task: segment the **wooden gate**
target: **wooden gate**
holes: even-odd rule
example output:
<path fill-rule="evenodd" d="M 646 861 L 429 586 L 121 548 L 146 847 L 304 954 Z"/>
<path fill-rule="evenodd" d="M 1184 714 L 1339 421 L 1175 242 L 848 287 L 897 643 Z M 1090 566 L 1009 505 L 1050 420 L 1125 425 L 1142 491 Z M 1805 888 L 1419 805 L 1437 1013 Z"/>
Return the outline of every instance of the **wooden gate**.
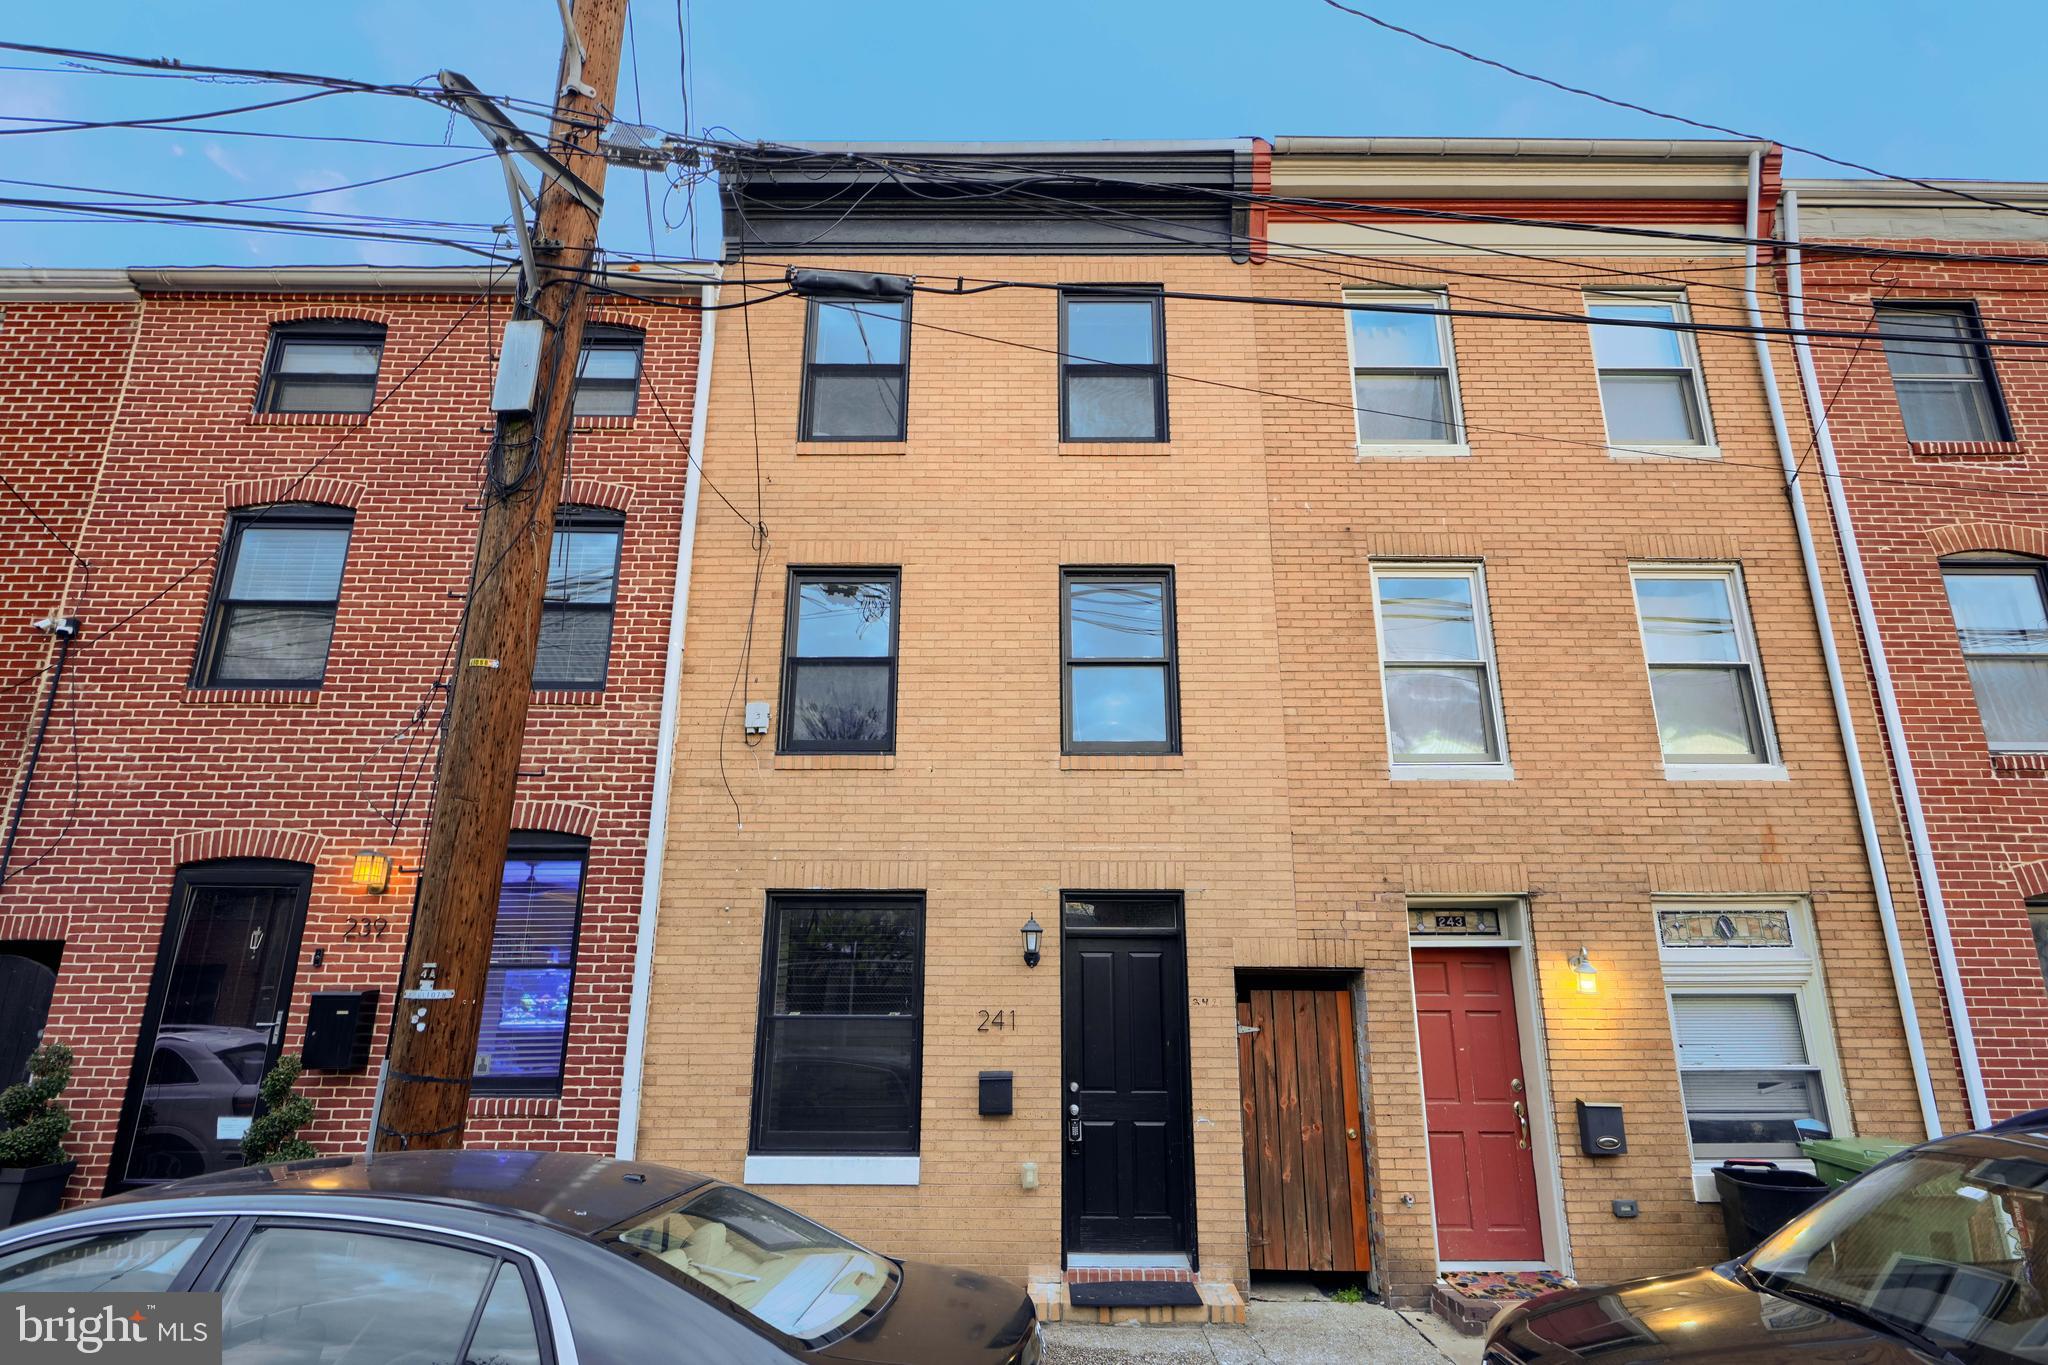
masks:
<path fill-rule="evenodd" d="M 1364 1271 L 1371 1267 L 1359 1088 L 1350 993 L 1342 988 L 1252 989 L 1237 1003 L 1249 1259 L 1251 1270 Z"/>

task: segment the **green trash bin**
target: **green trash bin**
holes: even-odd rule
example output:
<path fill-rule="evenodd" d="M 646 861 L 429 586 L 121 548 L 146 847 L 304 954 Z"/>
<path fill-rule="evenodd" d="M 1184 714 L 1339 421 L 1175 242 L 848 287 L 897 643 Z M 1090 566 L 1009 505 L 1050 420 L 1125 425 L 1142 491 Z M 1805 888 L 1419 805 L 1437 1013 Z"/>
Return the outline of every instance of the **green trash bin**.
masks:
<path fill-rule="evenodd" d="M 1802 1141 L 1799 1145 L 1803 1154 L 1814 1163 L 1816 1173 L 1830 1189 L 1843 1185 L 1912 1144 L 1902 1141 L 1877 1138 L 1831 1138 Z"/>

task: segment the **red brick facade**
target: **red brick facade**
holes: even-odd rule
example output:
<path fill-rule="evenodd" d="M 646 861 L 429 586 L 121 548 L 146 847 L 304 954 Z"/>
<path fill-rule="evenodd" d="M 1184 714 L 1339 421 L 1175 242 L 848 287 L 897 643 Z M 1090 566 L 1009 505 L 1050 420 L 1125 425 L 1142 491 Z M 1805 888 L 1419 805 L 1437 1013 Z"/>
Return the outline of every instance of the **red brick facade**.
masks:
<path fill-rule="evenodd" d="M 12 499 L 0 506 L 1 684 L 46 659 L 27 622 L 62 603 L 84 619 L 24 819 L 16 863 L 46 855 L 0 890 L 0 939 L 62 939 L 63 956 L 46 1035 L 76 1049 L 72 1198 L 102 1193 L 173 880 L 180 866 L 221 858 L 269 858 L 311 866 L 313 880 L 283 1046 L 297 1050 L 309 992 L 378 989 L 381 1057 L 431 790 L 431 762 L 412 799 L 394 803 L 425 755 L 439 707 L 410 727 L 442 673 L 471 565 L 495 346 L 509 298 L 459 292 L 320 294 L 178 292 L 148 285 L 125 301 L 6 303 L 0 353 L 0 468 L 92 564 L 88 584 Z M 516 825 L 590 840 L 561 1096 L 474 1101 L 469 1139 L 479 1145 L 609 1150 L 614 1142 L 661 696 L 688 463 L 684 444 L 696 379 L 699 316 L 692 310 L 634 305 L 601 316 L 646 331 L 639 416 L 578 423 L 566 502 L 602 505 L 625 516 L 607 686 L 601 693 L 536 693 Z M 324 684 L 315 692 L 203 690 L 189 686 L 227 513 L 274 500 L 314 501 L 353 509 L 354 520 Z M 389 328 L 369 417 L 252 414 L 271 324 L 307 316 L 375 320 Z M 310 1074 L 301 1087 L 319 1108 L 307 1138 L 324 1153 L 360 1150 L 368 1139 L 376 1063 L 365 1073 Z M 35 683 L 0 692 L 9 806 L 42 689 Z M 349 882 L 353 855 L 367 845 L 390 851 L 398 868 L 388 894 L 372 899 Z M 388 919 L 383 938 L 349 938 L 352 916 Z M 395 829 L 376 809 L 401 806 Z"/>
<path fill-rule="evenodd" d="M 2035 350 L 1995 350 L 1992 359 L 2011 429 L 2009 440 L 1917 443 L 1909 439 L 1883 348 L 1844 340 L 1815 347 L 1814 361 L 1905 729 L 1981 1061 L 1990 1113 L 1996 1118 L 2048 1104 L 2048 991 L 2027 916 L 2027 900 L 2048 893 L 2048 755 L 1990 751 L 1941 577 L 1944 557 L 1986 551 L 2048 560 L 2048 475 L 2034 457 L 2048 440 L 2048 373 Z M 1884 259 L 1809 253 L 1803 267 L 1810 325 L 1859 330 L 1871 325 L 1873 305 L 1889 302 L 1974 303 L 1990 335 L 2033 337 L 2040 329 L 2042 271 L 2021 262 Z M 2038 258 L 2043 242 L 2016 214 L 1967 213 L 1972 224 L 1943 222 L 1968 205 L 1901 207 L 1885 213 L 1881 232 L 1863 193 L 1846 196 L 1831 182 L 1803 193 L 1806 238 L 1982 256 Z M 1986 229 L 1986 218 L 2012 219 L 2004 228 Z"/>

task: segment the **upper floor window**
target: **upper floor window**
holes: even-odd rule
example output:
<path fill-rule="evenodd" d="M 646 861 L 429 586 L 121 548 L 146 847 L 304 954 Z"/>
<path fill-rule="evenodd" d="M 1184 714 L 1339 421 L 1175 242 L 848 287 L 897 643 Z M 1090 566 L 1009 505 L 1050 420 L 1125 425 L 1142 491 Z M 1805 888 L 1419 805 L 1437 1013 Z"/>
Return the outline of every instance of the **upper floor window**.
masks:
<path fill-rule="evenodd" d="M 1413 312 L 1388 312 L 1376 308 L 1350 310 L 1348 318 L 1358 442 L 1365 445 L 1457 444 L 1463 440 L 1448 316 Z M 1447 299 L 1440 293 L 1347 292 L 1347 303 L 1394 304 L 1404 308 L 1443 309 Z"/>
<path fill-rule="evenodd" d="M 793 570 L 788 593 L 780 741 L 781 752 L 840 753 L 894 753 L 898 573 L 894 569 L 842 571 Z"/>
<path fill-rule="evenodd" d="M 209 687 L 318 688 L 323 680 L 353 519 L 346 509 L 300 504 L 280 504 L 231 514 L 195 675 L 195 686 Z"/>
<path fill-rule="evenodd" d="M 605 509 L 568 507 L 558 513 L 551 550 L 533 684 L 538 689 L 599 691 L 605 686 L 614 618 L 623 516 Z"/>
<path fill-rule="evenodd" d="M 1101 441 L 1149 442 L 1167 439 L 1163 298 L 1156 292 L 1071 289 L 1060 294 L 1059 347 L 1061 354 L 1061 440 L 1070 442 Z"/>
<path fill-rule="evenodd" d="M 542 833 L 514 833 L 506 857 L 491 942 L 473 1088 L 480 1094 L 560 1094 L 571 996 L 574 979 L 588 843 L 580 837 Z"/>
<path fill-rule="evenodd" d="M 809 301 L 801 425 L 805 440 L 902 440 L 906 434 L 908 338 L 907 300 L 817 298 Z"/>
<path fill-rule="evenodd" d="M 573 400 L 573 414 L 578 417 L 631 416 L 636 413 L 641 371 L 644 334 L 636 329 L 604 325 L 590 325 L 585 328 Z"/>
<path fill-rule="evenodd" d="M 1482 571 L 1478 565 L 1383 565 L 1374 567 L 1373 580 L 1391 762 L 1397 766 L 1497 764 L 1504 761 L 1499 702 Z"/>
<path fill-rule="evenodd" d="M 2038 899 L 2028 901 L 2028 912 L 2034 946 L 2043 977 L 2044 986 L 2048 986 L 2048 902 Z"/>
<path fill-rule="evenodd" d="M 1910 339 L 1884 341 L 1885 352 L 1908 437 L 1914 442 L 1997 441 L 2010 439 L 2010 430 L 1976 307 L 1966 304 L 1887 306 L 1876 308 L 1876 325 L 1883 334 Z"/>
<path fill-rule="evenodd" d="M 373 407 L 386 330 L 382 325 L 338 320 L 283 324 L 273 326 L 256 410 L 268 413 L 368 413 Z"/>
<path fill-rule="evenodd" d="M 1756 646 L 1743 600 L 1739 575 L 1733 567 L 1666 568 L 1636 568 L 1633 585 L 1661 744 L 1667 764 L 1772 764 L 1774 753 Z"/>
<path fill-rule="evenodd" d="M 1987 741 L 1993 751 L 2048 751 L 2048 600 L 2044 600 L 2042 566 L 2009 561 L 1960 561 L 1943 565 L 1944 582 Z"/>
<path fill-rule="evenodd" d="M 1683 298 L 1638 295 L 1592 294 L 1586 298 L 1601 396 L 1609 442 L 1615 445 L 1699 445 L 1709 443 L 1712 436 L 1693 338 L 1683 327 L 1635 324 L 1686 324 L 1691 320 Z"/>
<path fill-rule="evenodd" d="M 1171 570 L 1064 570 L 1062 576 L 1063 753 L 1178 753 L 1180 746 L 1173 582 Z"/>

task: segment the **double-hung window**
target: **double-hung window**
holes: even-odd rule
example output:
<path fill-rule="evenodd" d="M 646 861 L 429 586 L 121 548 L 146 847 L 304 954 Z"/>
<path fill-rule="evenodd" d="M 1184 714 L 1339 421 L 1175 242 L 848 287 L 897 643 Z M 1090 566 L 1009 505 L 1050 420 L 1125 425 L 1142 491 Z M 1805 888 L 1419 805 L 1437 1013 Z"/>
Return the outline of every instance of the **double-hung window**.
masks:
<path fill-rule="evenodd" d="M 817 441 L 901 441 L 907 434 L 908 300 L 816 298 L 810 301 L 800 422 L 803 439 Z"/>
<path fill-rule="evenodd" d="M 386 329 L 381 325 L 340 321 L 281 324 L 273 328 L 256 406 L 262 413 L 368 414 L 373 406 Z"/>
<path fill-rule="evenodd" d="M 473 1089 L 479 1093 L 503 1095 L 560 1094 L 588 848 L 586 840 L 566 835 L 515 833 L 506 856 L 486 977 Z"/>
<path fill-rule="evenodd" d="M 1062 574 L 1063 753 L 1179 753 L 1180 740 L 1173 584 L 1172 570 L 1067 569 Z"/>
<path fill-rule="evenodd" d="M 606 685 L 624 517 L 602 508 L 568 507 L 558 512 L 551 550 L 533 684 L 538 689 L 600 691 Z"/>
<path fill-rule="evenodd" d="M 834 570 L 792 569 L 788 588 L 779 751 L 787 753 L 894 753 L 899 572 L 893 569 Z"/>
<path fill-rule="evenodd" d="M 1167 402 L 1163 297 L 1156 291 L 1075 288 L 1061 292 L 1059 320 L 1061 440 L 1069 442 L 1158 442 L 1167 440 Z"/>
<path fill-rule="evenodd" d="M 1981 442 L 2009 440 L 2011 433 L 1979 315 L 1971 304 L 1889 305 L 1876 309 L 1876 328 L 1887 337 L 1883 344 L 1908 439 L 1917 442 Z"/>
<path fill-rule="evenodd" d="M 346 509 L 307 504 L 275 504 L 230 514 L 220 565 L 194 679 L 195 687 L 318 689 L 324 677 L 353 519 Z"/>
<path fill-rule="evenodd" d="M 2005 560 L 1959 560 L 1943 565 L 1944 583 L 1989 748 L 1999 752 L 2048 751 L 2048 609 L 2041 565 Z"/>
<path fill-rule="evenodd" d="M 645 334 L 636 329 L 607 325 L 590 325 L 585 328 L 574 390 L 572 413 L 576 417 L 632 416 L 636 413 Z"/>
<path fill-rule="evenodd" d="M 1682 327 L 1691 321 L 1685 299 L 1671 296 L 1589 294 L 1587 308 L 1608 439 L 1611 446 L 1703 446 L 1713 440 L 1693 336 Z"/>
<path fill-rule="evenodd" d="M 1382 305 L 1397 305 L 1404 309 L 1443 310 L 1447 299 L 1441 293 L 1347 292 L 1350 349 L 1358 442 L 1366 454 L 1371 447 L 1456 446 L 1463 440 L 1448 315 L 1384 310 Z"/>
<path fill-rule="evenodd" d="M 1390 757 L 1398 775 L 1404 766 L 1420 770 L 1406 775 L 1424 776 L 1470 765 L 1506 765 L 1500 707 L 1482 570 L 1478 565 L 1427 564 L 1383 565 L 1374 565 L 1373 582 Z"/>
<path fill-rule="evenodd" d="M 924 904 L 919 894 L 775 893 L 769 897 L 756 1059 L 751 1151 L 766 1154 L 915 1154 L 919 1140 Z"/>
<path fill-rule="evenodd" d="M 1746 611 L 1739 572 L 1730 566 L 1638 567 L 1632 572 L 1633 588 L 1662 750 L 1666 765 L 1772 765 L 1776 758 L 1755 640 Z"/>

